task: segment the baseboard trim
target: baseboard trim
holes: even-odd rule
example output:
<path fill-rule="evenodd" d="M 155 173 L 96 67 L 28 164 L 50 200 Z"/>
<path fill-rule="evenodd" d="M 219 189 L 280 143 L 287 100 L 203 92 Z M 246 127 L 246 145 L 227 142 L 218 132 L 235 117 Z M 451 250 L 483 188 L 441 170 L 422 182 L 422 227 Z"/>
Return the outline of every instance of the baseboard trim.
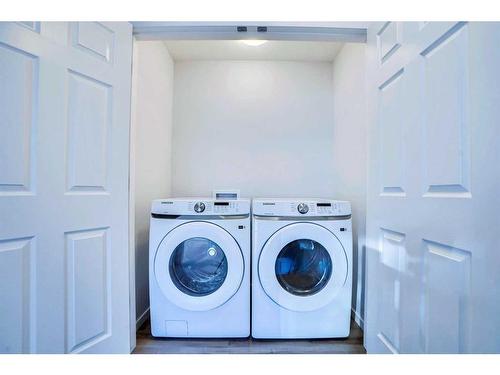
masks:
<path fill-rule="evenodd" d="M 142 326 L 147 319 L 148 319 L 149 315 L 150 308 L 148 307 L 141 315 L 137 320 L 136 323 L 136 331 Z"/>
<path fill-rule="evenodd" d="M 364 320 L 359 314 L 359 313 L 352 308 L 351 307 L 352 314 L 354 318 L 355 321 L 361 329 L 362 330 L 364 330 Z"/>

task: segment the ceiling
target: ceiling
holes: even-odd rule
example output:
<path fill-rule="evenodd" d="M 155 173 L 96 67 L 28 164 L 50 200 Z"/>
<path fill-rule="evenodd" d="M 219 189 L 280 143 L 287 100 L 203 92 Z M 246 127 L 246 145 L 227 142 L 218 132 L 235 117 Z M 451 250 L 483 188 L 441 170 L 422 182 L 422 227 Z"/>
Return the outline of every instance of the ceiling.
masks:
<path fill-rule="evenodd" d="M 332 62 L 335 57 L 344 44 L 339 42 L 311 41 L 270 41 L 260 46 L 249 46 L 244 44 L 238 40 L 186 40 L 182 41 L 174 40 L 168 40 L 164 42 L 172 57 L 175 61 L 190 60 L 277 60 L 300 61 Z"/>

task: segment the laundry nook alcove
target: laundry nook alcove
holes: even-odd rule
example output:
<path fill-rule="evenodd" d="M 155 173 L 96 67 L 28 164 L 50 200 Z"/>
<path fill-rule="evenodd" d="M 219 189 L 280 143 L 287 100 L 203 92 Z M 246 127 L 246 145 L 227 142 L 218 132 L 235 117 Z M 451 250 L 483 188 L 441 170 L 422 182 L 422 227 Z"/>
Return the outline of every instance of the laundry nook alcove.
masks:
<path fill-rule="evenodd" d="M 135 225 L 136 314 L 138 331 L 136 352 L 208 352 L 359 353 L 364 352 L 362 340 L 363 279 L 362 275 L 366 170 L 366 121 L 363 108 L 365 46 L 354 36 L 347 40 L 183 40 L 168 39 L 151 40 L 139 34 L 134 44 L 132 102 L 132 139 L 133 193 Z M 321 332 L 294 334 L 299 324 L 289 322 L 291 332 L 283 337 L 263 334 L 266 341 L 251 339 L 249 322 L 246 333 L 232 336 L 230 320 L 237 314 L 244 320 L 246 315 L 236 310 L 204 317 L 213 321 L 214 338 L 204 329 L 197 337 L 195 323 L 180 323 L 177 316 L 155 328 L 150 319 L 155 310 L 149 277 L 150 273 L 166 271 L 168 263 L 159 270 L 151 258 L 152 225 L 151 212 L 161 213 L 164 206 L 158 211 L 151 211 L 151 203 L 155 198 L 176 205 L 177 199 L 186 198 L 186 207 L 193 209 L 198 197 L 202 205 L 216 208 L 209 198 L 215 190 L 237 190 L 242 198 L 273 197 L 284 199 L 315 198 L 325 205 L 332 199 L 349 201 L 352 208 L 352 224 L 349 228 L 349 271 L 342 276 L 349 286 L 345 301 L 347 321 L 343 318 L 342 329 Z M 342 263 L 336 264 L 334 270 L 321 265 L 331 256 L 325 253 L 325 260 L 314 258 L 325 281 L 336 278 Z M 310 318 L 323 327 L 336 323 L 335 312 Z M 189 297 L 198 305 L 202 299 L 215 299 L 219 291 L 205 297 Z M 250 284 L 250 251 L 245 264 Z M 308 305 L 307 298 L 296 296 L 297 302 Z M 251 312 L 240 300 L 240 310 Z M 279 325 L 288 318 L 274 318 Z M 218 323 L 229 329 L 225 335 Z M 169 312 L 176 311 L 175 300 Z M 170 230 L 165 230 L 156 243 Z M 326 296 L 333 295 L 327 287 Z M 170 283 L 170 278 L 158 284 Z M 254 318 L 266 312 L 256 312 Z M 319 293 L 315 298 L 324 299 Z M 355 102 L 358 110 L 351 107 Z"/>

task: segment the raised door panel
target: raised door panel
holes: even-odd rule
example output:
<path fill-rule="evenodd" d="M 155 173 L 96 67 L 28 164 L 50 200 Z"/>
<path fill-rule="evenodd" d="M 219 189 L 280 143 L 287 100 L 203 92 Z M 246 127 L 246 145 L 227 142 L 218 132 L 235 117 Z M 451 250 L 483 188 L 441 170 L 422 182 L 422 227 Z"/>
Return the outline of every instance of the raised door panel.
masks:
<path fill-rule="evenodd" d="M 35 32 L 39 33 L 40 31 L 40 22 L 32 21 L 21 21 L 17 23 Z"/>
<path fill-rule="evenodd" d="M 0 43 L 0 171 L 0 195 L 19 194 L 28 194 L 33 192 L 35 175 L 34 153 L 36 116 L 37 112 L 38 60 L 35 56 L 4 44 Z"/>
<path fill-rule="evenodd" d="M 469 335 L 470 285 L 470 277 L 471 253 L 467 251 L 442 244 L 424 240 L 424 261 L 422 305 L 423 306 L 422 337 L 424 351 L 430 353 L 462 353 L 467 352 L 467 343 Z"/>
<path fill-rule="evenodd" d="M 73 25 L 72 30 L 72 42 L 75 47 L 101 60 L 109 63 L 113 61 L 114 56 L 115 32 L 101 23 L 97 22 L 78 22 Z"/>
<path fill-rule="evenodd" d="M 468 108 L 468 37 L 466 25 L 459 25 L 446 32 L 419 54 L 422 61 L 422 76 L 424 88 L 424 170 L 424 196 L 453 197 L 470 197 L 470 150 Z"/>
<path fill-rule="evenodd" d="M 106 193 L 108 185 L 108 167 L 110 152 L 110 137 L 112 93 L 111 87 L 105 83 L 72 71 L 68 71 L 68 129 L 67 152 L 67 189 L 69 193 Z"/>
<path fill-rule="evenodd" d="M 20 238 L 0 241 L 0 353 L 8 353 L 33 352 L 35 348 L 35 321 L 34 316 L 35 302 L 34 281 L 35 274 L 34 267 L 35 263 L 34 256 L 35 247 L 33 238 Z"/>
<path fill-rule="evenodd" d="M 386 62 L 401 46 L 401 27 L 399 22 L 386 22 L 382 27 L 377 34 L 378 51 L 379 59 L 380 63 L 382 64 Z"/>
<path fill-rule="evenodd" d="M 381 343 L 389 353 L 399 353 L 400 349 L 400 324 L 401 308 L 400 304 L 401 296 L 401 284 L 400 273 L 404 271 L 405 253 L 405 235 L 401 233 L 385 229 L 381 229 L 380 249 L 381 249 L 379 269 L 378 274 L 380 282 L 378 303 L 379 331 L 377 336 Z"/>
<path fill-rule="evenodd" d="M 403 96 L 404 72 L 402 68 L 380 85 L 378 89 L 379 101 L 379 139 L 381 182 L 381 195 L 390 196 L 405 196 L 404 180 L 405 166 L 404 130 L 405 126 L 405 115 L 402 110 L 404 105 Z"/>
<path fill-rule="evenodd" d="M 78 352 L 92 346 L 110 336 L 111 332 L 110 288 L 109 253 L 109 248 L 107 228 L 86 230 L 66 233 L 66 277 L 67 293 L 66 297 L 67 305 L 67 352 Z"/>

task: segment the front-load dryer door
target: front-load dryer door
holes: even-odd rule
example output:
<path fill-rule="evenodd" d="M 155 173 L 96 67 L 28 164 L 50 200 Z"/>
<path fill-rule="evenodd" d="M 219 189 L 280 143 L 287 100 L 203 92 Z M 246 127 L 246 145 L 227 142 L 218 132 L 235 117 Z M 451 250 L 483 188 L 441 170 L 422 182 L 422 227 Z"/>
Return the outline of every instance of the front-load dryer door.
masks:
<path fill-rule="evenodd" d="M 258 277 L 265 292 L 274 302 L 287 309 L 294 311 L 312 311 L 323 307 L 330 303 L 345 283 L 347 278 L 348 266 L 346 254 L 342 245 L 336 236 L 324 227 L 311 223 L 295 223 L 286 226 L 274 233 L 263 246 L 260 254 L 258 266 Z"/>
<path fill-rule="evenodd" d="M 225 303 L 236 293 L 242 282 L 244 271 L 244 264 L 242 252 L 236 240 L 225 230 L 214 224 L 206 222 L 190 222 L 178 226 L 168 233 L 161 242 L 157 250 L 154 263 L 154 270 L 156 281 L 167 299 L 184 309 L 196 311 L 204 311 L 213 309 Z"/>

